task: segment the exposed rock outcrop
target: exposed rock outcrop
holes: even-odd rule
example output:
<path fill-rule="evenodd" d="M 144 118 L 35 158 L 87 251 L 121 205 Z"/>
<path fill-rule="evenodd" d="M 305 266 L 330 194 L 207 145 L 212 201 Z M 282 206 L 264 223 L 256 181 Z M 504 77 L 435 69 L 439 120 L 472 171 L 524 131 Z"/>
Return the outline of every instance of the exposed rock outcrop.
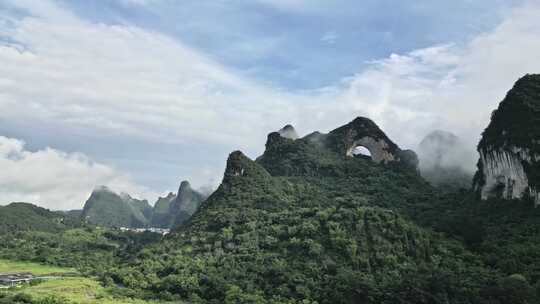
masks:
<path fill-rule="evenodd" d="M 484 132 L 478 147 L 480 158 L 478 164 L 478 169 L 474 182 L 474 187 L 483 199 L 494 197 L 506 199 L 518 199 L 529 197 L 534 201 L 536 205 L 540 204 L 540 144 L 539 140 L 540 136 L 540 75 L 526 75 L 517 82 L 500 104 L 497 110 L 493 112 L 490 123 Z"/>
<path fill-rule="evenodd" d="M 329 164 L 333 162 L 340 161 L 344 158 L 359 156 L 354 152 L 357 147 L 364 147 L 369 151 L 369 155 L 362 158 L 369 158 L 376 163 L 398 163 L 417 171 L 418 158 L 415 152 L 411 150 L 402 150 L 370 119 L 363 117 L 358 117 L 351 122 L 326 134 L 314 132 L 296 140 L 284 137 L 278 132 L 273 132 L 268 135 L 265 152 L 255 161 L 260 164 L 272 175 L 314 175 L 326 173 L 330 174 L 335 169 Z"/>
<path fill-rule="evenodd" d="M 348 156 L 353 156 L 353 152 L 356 147 L 361 146 L 369 150 L 372 160 L 377 163 L 401 162 L 413 168 L 418 167 L 418 159 L 415 152 L 411 150 L 401 150 L 371 119 L 364 117 L 358 117 L 351 122 L 339 128 L 332 131 L 328 134 L 330 141 L 338 151 Z"/>
<path fill-rule="evenodd" d="M 170 208 L 170 212 L 173 218 L 173 221 L 171 227 L 182 224 L 192 216 L 196 211 L 204 200 L 205 199 L 203 195 L 193 189 L 188 181 L 182 181 L 179 188 L 177 195 L 175 199 L 171 204 Z"/>
<path fill-rule="evenodd" d="M 234 151 L 229 155 L 222 185 L 223 186 L 227 187 L 235 183 L 238 177 L 248 177 L 252 179 L 265 178 L 270 177 L 270 174 L 260 166 L 246 156 L 240 151 Z"/>

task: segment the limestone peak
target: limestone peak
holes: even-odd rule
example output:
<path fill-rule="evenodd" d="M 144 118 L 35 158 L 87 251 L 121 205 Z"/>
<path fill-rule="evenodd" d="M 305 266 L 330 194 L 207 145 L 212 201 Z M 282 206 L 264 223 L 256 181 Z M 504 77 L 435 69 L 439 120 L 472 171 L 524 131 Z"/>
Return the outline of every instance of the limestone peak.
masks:
<path fill-rule="evenodd" d="M 525 197 L 531 197 L 537 205 L 540 204 L 540 178 L 538 174 L 540 170 L 540 142 L 536 139 L 540 138 L 540 75 L 526 75 L 517 81 L 514 86 L 492 114 L 491 120 L 484 132 L 478 146 L 480 157 L 478 164 L 478 170 L 475 176 L 474 187 L 483 199 L 494 197 L 509 199 L 517 199 Z"/>

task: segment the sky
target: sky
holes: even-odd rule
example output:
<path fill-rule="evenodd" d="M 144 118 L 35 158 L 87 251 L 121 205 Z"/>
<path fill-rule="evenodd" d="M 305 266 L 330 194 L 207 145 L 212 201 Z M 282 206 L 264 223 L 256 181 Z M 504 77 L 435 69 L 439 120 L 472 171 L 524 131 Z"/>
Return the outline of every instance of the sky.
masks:
<path fill-rule="evenodd" d="M 327 132 L 361 116 L 371 117 L 400 147 L 414 149 L 425 135 L 435 129 L 450 130 L 462 139 L 471 157 L 462 160 L 462 165 L 472 170 L 477 157 L 473 151 L 491 114 L 519 76 L 540 71 L 540 2 L 533 0 L 458 0 L 454 1 L 342 0 L 95 0 L 0 0 L 0 169 L 0 205 L 15 201 L 26 201 L 55 210 L 81 208 L 93 189 L 101 185 L 154 202 L 157 196 L 176 190 L 181 180 L 188 180 L 197 188 L 216 187 L 221 180 L 228 153 L 239 149 L 253 159 L 263 152 L 267 134 L 291 123 L 301 136 L 316 130 Z"/>

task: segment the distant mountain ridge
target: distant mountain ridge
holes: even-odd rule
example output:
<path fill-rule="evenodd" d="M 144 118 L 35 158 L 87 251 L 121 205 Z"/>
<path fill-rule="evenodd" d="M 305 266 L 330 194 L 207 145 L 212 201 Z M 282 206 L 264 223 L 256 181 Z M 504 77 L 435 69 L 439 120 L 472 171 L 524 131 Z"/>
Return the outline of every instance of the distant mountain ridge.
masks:
<path fill-rule="evenodd" d="M 188 181 L 182 181 L 177 194 L 169 193 L 165 198 L 159 198 L 155 205 L 151 222 L 151 225 L 155 227 L 166 228 L 171 228 L 175 226 L 183 224 L 186 221 L 193 215 L 205 198 L 205 196 L 192 188 Z"/>
<path fill-rule="evenodd" d="M 417 225 L 411 218 L 422 218 L 423 209 L 431 205 L 435 196 L 434 189 L 419 176 L 415 152 L 400 149 L 369 119 L 360 117 L 328 134 L 315 133 L 299 138 L 275 132 L 269 134 L 264 154 L 253 161 L 237 150 L 229 155 L 222 183 L 186 224 L 176 227 L 171 235 L 141 258 L 131 269 L 138 276 L 160 279 L 134 283 L 131 275 L 117 274 L 121 284 L 140 290 L 179 294 L 186 299 L 199 299 L 203 303 L 439 303 L 428 297 L 432 280 L 440 287 L 441 303 L 466 303 L 458 300 L 477 291 L 466 281 L 456 279 L 460 275 L 468 275 L 478 262 L 474 257 L 468 256 L 460 245 Z M 371 153 L 371 159 L 350 154 L 356 146 L 365 146 Z M 176 282 L 192 277 L 198 283 L 178 289 Z M 423 283 L 410 288 L 410 281 Z"/>
<path fill-rule="evenodd" d="M 0 234 L 8 233 L 18 231 L 45 231 L 50 232 L 59 230 L 68 225 L 70 225 L 68 216 L 58 212 L 54 212 L 44 208 L 33 205 L 34 204 L 17 202 L 18 203 L 12 203 L 6 206 L 0 206 Z"/>
<path fill-rule="evenodd" d="M 159 197 L 153 208 L 146 200 L 136 199 L 125 193 L 119 194 L 106 187 L 99 187 L 94 190 L 89 198 L 86 202 L 80 216 L 85 221 L 91 224 L 108 227 L 118 227 L 141 228 L 145 227 L 170 228 L 183 223 L 190 218 L 205 198 L 204 195 L 192 189 L 189 182 L 183 181 L 180 186 L 177 194 L 170 193 L 165 197 Z"/>
<path fill-rule="evenodd" d="M 138 228 L 148 226 L 152 212 L 152 208 L 149 204 L 147 200 L 141 200 L 135 199 L 127 194 L 118 194 L 106 187 L 101 186 L 95 189 L 85 204 L 81 216 L 82 219 L 89 223 L 101 226 L 114 227 L 129 227 Z"/>

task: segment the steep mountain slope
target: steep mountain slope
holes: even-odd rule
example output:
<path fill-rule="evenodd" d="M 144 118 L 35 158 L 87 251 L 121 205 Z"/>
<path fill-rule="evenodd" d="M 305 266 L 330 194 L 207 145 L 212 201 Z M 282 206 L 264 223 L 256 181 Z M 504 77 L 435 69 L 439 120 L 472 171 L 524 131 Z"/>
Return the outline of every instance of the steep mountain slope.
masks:
<path fill-rule="evenodd" d="M 517 81 L 497 109 L 493 112 L 490 123 L 484 132 L 481 140 L 478 145 L 478 150 L 480 154 L 480 159 L 478 163 L 478 171 L 475 177 L 475 188 L 479 193 L 482 199 L 486 199 L 490 197 L 499 197 L 507 199 L 530 197 L 536 204 L 540 204 L 540 75 L 526 75 Z"/>
<path fill-rule="evenodd" d="M 166 197 L 159 197 L 154 206 L 151 221 L 151 227 L 167 228 L 171 227 L 170 226 L 170 211 L 169 211 L 171 203 L 175 200 L 176 196 L 174 193 L 170 192 Z"/>
<path fill-rule="evenodd" d="M 314 133 L 296 141 L 273 132 L 269 136 L 264 155 L 254 162 L 238 151 L 230 154 L 222 184 L 201 206 L 191 219 L 162 243 L 143 252 L 138 261 L 115 272 L 112 277 L 127 287 L 144 292 L 152 292 L 165 298 L 188 299 L 197 303 L 480 303 L 482 287 L 489 285 L 495 274 L 483 266 L 481 259 L 470 253 L 459 243 L 415 224 L 411 219 L 420 219 L 433 208 L 431 201 L 436 195 L 433 188 L 420 177 L 415 167 L 414 152 L 405 152 L 394 144 L 370 121 L 361 118 L 328 134 Z M 369 148 L 380 155 L 373 158 L 353 157 L 348 153 L 359 141 L 375 144 Z"/>
<path fill-rule="evenodd" d="M 170 208 L 170 212 L 173 217 L 172 225 L 170 227 L 180 225 L 186 221 L 196 212 L 200 205 L 205 199 L 203 195 L 192 189 L 190 183 L 186 181 L 183 181 L 180 186 L 177 195 L 175 199 L 171 204 Z"/>
<path fill-rule="evenodd" d="M 21 231 L 57 231 L 69 225 L 68 221 L 65 221 L 66 216 L 59 213 L 50 211 L 46 209 L 27 203 L 12 203 L 6 206 L 0 206 L 0 234 L 11 233 Z"/>
<path fill-rule="evenodd" d="M 117 194 L 105 187 L 101 187 L 93 191 L 91 195 L 85 204 L 81 216 L 82 219 L 90 223 L 102 226 L 111 227 L 143 227 L 148 225 L 152 212 L 152 208 L 146 200 L 138 200 L 133 198 L 126 194 Z"/>
<path fill-rule="evenodd" d="M 473 175 L 466 167 L 468 159 L 473 155 L 473 151 L 469 151 L 465 148 L 465 144 L 457 136 L 450 132 L 439 130 L 435 130 L 424 137 L 418 146 L 418 153 L 420 161 L 419 167 L 422 176 L 433 185 L 446 189 L 464 188 L 467 189 L 471 187 Z"/>
<path fill-rule="evenodd" d="M 184 222 L 189 219 L 198 208 L 205 198 L 202 194 L 192 189 L 190 183 L 187 181 L 182 181 L 179 188 L 177 196 L 170 192 L 166 198 L 159 198 L 154 207 L 152 222 L 152 227 L 171 228 Z"/>

